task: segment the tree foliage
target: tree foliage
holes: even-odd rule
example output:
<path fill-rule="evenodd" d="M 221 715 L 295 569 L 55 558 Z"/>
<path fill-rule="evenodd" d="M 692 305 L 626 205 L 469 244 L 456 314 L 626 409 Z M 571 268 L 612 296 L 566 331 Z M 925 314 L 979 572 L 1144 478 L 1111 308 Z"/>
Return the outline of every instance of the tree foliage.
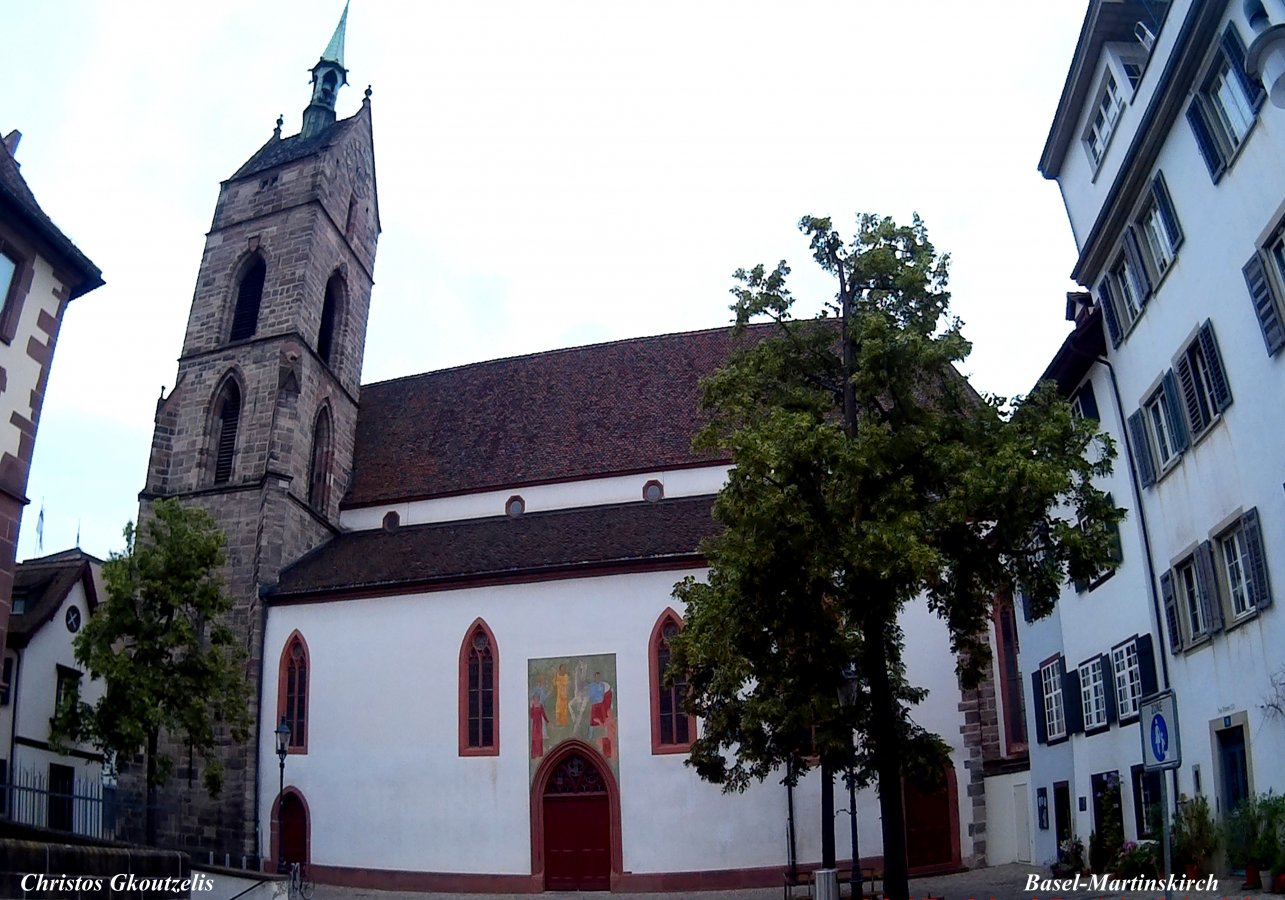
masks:
<path fill-rule="evenodd" d="M 244 656 L 225 620 L 232 606 L 217 574 L 224 561 L 224 536 L 206 510 L 162 499 L 154 504 L 141 539 L 131 522 L 124 530 L 126 548 L 103 565 L 106 596 L 74 641 L 75 657 L 93 677 L 105 680 L 105 693 L 94 706 L 82 703 L 59 710 L 54 731 L 64 739 L 87 740 L 121 758 L 146 751 L 149 799 L 172 771 L 173 759 L 159 750 L 159 735 L 172 735 L 203 758 L 205 788 L 216 796 L 222 787 L 222 766 L 213 752 L 221 730 L 225 727 L 235 741 L 245 741 L 249 728 L 249 687 L 244 674 Z M 152 801 L 149 805 L 149 838 L 152 831 Z"/>
<path fill-rule="evenodd" d="M 888 851 L 888 803 L 900 803 L 900 775 L 940 771 L 945 745 L 915 724 L 910 711 L 925 693 L 906 680 L 899 612 L 919 596 L 946 624 L 963 684 L 975 685 L 989 660 L 985 630 L 994 600 L 1021 584 L 1039 615 L 1048 613 L 1066 577 L 1083 577 L 1110 566 L 1111 534 L 1121 514 L 1092 481 L 1110 471 L 1115 448 L 1090 420 L 1077 420 L 1049 385 L 1014 403 L 977 395 L 955 368 L 971 349 L 949 312 L 948 259 L 936 253 L 919 218 L 903 227 L 889 219 L 863 214 L 852 242 L 845 242 L 827 219 L 806 217 L 799 223 L 822 270 L 837 281 L 836 296 L 815 319 L 795 319 L 786 263 L 736 272 L 735 326 L 748 340 L 704 385 L 703 405 L 711 420 L 696 439 L 697 449 L 730 449 L 735 466 L 713 509 L 724 529 L 704 546 L 710 565 L 707 580 L 686 579 L 675 590 L 686 606 L 687 626 L 674 642 L 673 671 L 684 671 L 690 688 L 689 710 L 704 723 L 689 760 L 702 777 L 736 791 L 784 766 L 791 779 L 816 760 L 868 782 L 878 775 Z M 855 685 L 855 701 L 844 710 L 836 700 L 846 672 Z"/>

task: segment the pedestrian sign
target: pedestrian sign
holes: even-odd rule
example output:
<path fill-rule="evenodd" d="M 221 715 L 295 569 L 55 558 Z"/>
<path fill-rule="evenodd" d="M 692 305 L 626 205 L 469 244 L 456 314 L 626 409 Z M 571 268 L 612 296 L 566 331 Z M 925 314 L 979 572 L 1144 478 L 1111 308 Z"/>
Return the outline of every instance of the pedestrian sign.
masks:
<path fill-rule="evenodd" d="M 1175 700 L 1172 691 L 1165 691 L 1142 699 L 1139 706 L 1141 735 L 1145 770 L 1177 769 L 1181 764 L 1180 743 Z"/>

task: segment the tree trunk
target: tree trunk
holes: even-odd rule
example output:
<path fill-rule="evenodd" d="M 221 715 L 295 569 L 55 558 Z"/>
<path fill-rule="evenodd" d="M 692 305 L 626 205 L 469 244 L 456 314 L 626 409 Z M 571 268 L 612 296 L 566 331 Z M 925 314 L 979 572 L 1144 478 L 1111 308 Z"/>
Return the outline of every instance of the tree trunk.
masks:
<path fill-rule="evenodd" d="M 866 652 L 865 657 L 866 671 L 871 697 L 872 714 L 870 734 L 877 736 L 874 747 L 875 767 L 877 772 L 882 823 L 884 871 L 884 893 L 887 900 L 909 900 L 909 896 L 900 756 L 898 744 L 898 719 L 888 671 L 891 660 L 887 659 L 886 644 L 884 653 Z M 878 628 L 867 634 L 884 634 L 886 629 Z"/>
<path fill-rule="evenodd" d="M 154 847 L 157 843 L 157 817 L 156 813 L 157 795 L 156 775 L 157 771 L 158 732 L 153 730 L 148 734 L 147 750 L 146 798 L 145 813 L 145 844 Z"/>

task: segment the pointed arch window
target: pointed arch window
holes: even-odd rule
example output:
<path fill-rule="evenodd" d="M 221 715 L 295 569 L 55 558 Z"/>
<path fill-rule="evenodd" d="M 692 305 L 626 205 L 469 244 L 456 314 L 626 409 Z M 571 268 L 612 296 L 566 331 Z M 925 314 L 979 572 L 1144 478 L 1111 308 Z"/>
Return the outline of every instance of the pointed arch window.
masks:
<path fill-rule="evenodd" d="M 310 506 L 322 512 L 326 509 L 333 455 L 331 431 L 331 416 L 328 408 L 323 408 L 318 415 L 315 423 L 309 477 L 308 501 Z"/>
<path fill-rule="evenodd" d="M 327 366 L 333 366 L 335 361 L 334 346 L 335 335 L 344 288 L 342 275 L 338 271 L 330 277 L 326 287 L 317 342 L 317 354 Z"/>
<path fill-rule="evenodd" d="M 499 755 L 499 741 L 498 647 L 490 630 L 484 621 L 478 619 L 470 627 L 461 648 L 460 665 L 459 750 L 461 756 Z"/>
<path fill-rule="evenodd" d="M 229 339 L 235 341 L 253 337 L 256 332 L 266 275 L 266 264 L 262 256 L 256 254 L 243 273 L 238 286 L 237 296 Z"/>
<path fill-rule="evenodd" d="M 287 641 L 281 655 L 279 668 L 278 707 L 277 722 L 283 721 L 290 727 L 289 753 L 307 753 L 309 699 L 308 695 L 310 672 L 308 648 L 301 634 L 296 630 Z"/>
<path fill-rule="evenodd" d="M 214 484 L 224 484 L 231 480 L 233 473 L 233 467 L 242 401 L 240 388 L 234 378 L 228 378 L 217 396 L 213 409 L 213 420 L 211 430 L 211 451 L 213 458 Z"/>
<path fill-rule="evenodd" d="M 688 751 L 695 737 L 695 724 L 693 719 L 683 711 L 683 702 L 687 692 L 685 677 L 676 678 L 672 685 L 666 685 L 665 678 L 671 659 L 670 641 L 683 628 L 683 621 L 671 608 L 661 615 L 653 629 L 649 645 L 649 655 L 652 737 L 653 754 L 679 753 Z"/>

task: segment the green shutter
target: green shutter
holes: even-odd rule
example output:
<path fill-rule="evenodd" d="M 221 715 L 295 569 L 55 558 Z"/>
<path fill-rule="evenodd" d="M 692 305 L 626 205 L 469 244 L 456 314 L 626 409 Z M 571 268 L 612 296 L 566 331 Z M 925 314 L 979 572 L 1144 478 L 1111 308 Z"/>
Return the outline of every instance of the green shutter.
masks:
<path fill-rule="evenodd" d="M 1253 589 L 1253 603 L 1260 610 L 1267 608 L 1273 603 L 1266 560 L 1267 556 L 1262 536 L 1258 512 L 1254 507 L 1242 516 L 1241 523 L 1249 556 L 1249 574 Z"/>
<path fill-rule="evenodd" d="M 1190 447 L 1190 436 L 1185 419 L 1179 405 L 1180 394 L 1177 380 L 1171 368 L 1163 375 L 1163 393 L 1164 397 L 1163 410 L 1170 434 L 1174 452 L 1180 454 Z"/>
<path fill-rule="evenodd" d="M 1135 468 L 1142 487 L 1148 487 L 1155 483 L 1155 471 L 1150 444 L 1142 411 L 1138 410 L 1128 417 L 1128 427 L 1133 444 Z"/>
<path fill-rule="evenodd" d="M 1211 320 L 1206 320 L 1200 329 L 1199 338 L 1206 362 L 1209 370 L 1214 402 L 1219 412 L 1223 411 L 1231 405 L 1232 397 L 1226 375 L 1213 331 Z"/>
<path fill-rule="evenodd" d="M 1152 191 L 1172 248 L 1176 252 L 1183 242 L 1184 236 L 1179 223 L 1162 173 L 1157 172 L 1152 185 Z"/>
<path fill-rule="evenodd" d="M 1113 348 L 1118 347 L 1122 340 L 1122 331 L 1117 318 L 1109 283 L 1107 278 L 1103 278 L 1099 286 L 1099 300 L 1107 327 L 1108 332 Z"/>
<path fill-rule="evenodd" d="M 1214 566 L 1212 544 L 1206 540 L 1195 550 L 1195 570 L 1199 590 L 1202 615 L 1206 624 L 1206 632 L 1211 634 L 1220 631 L 1223 626 L 1222 608 Z"/>
<path fill-rule="evenodd" d="M 1185 407 L 1192 437 L 1196 437 L 1204 431 L 1208 424 L 1201 410 L 1198 392 L 1188 359 L 1184 353 L 1177 362 L 1177 377 L 1181 387 L 1182 397 Z"/>
<path fill-rule="evenodd" d="M 1165 612 L 1166 624 L 1169 634 L 1169 642 L 1171 653 L 1176 654 L 1182 650 L 1183 640 L 1177 608 L 1176 596 L 1174 591 L 1172 573 L 1167 571 L 1160 576 L 1160 584 Z"/>

